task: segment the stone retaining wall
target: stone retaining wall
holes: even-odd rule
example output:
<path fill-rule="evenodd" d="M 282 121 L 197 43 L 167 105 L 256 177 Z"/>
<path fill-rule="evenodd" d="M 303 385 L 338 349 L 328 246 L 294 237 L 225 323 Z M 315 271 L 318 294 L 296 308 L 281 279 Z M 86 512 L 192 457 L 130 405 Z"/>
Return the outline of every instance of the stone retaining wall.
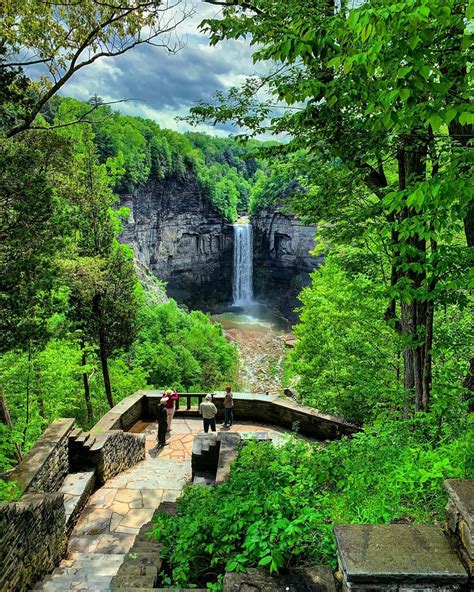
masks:
<path fill-rule="evenodd" d="M 0 590 L 12 592 L 22 592 L 30 588 L 40 579 L 54 568 L 65 555 L 67 547 L 67 541 L 65 529 L 65 511 L 62 494 L 54 493 L 52 494 L 25 494 L 19 502 L 0 505 L 0 530 L 2 534 L 0 544 Z"/>
<path fill-rule="evenodd" d="M 7 480 L 17 483 L 21 491 L 27 493 L 50 493 L 57 492 L 69 470 L 68 445 L 68 437 L 73 428 L 75 419 L 68 419 L 55 420 L 45 431 L 24 459 L 9 473 Z"/>
<path fill-rule="evenodd" d="M 99 484 L 103 484 L 109 479 L 139 462 L 145 459 L 145 436 L 142 434 L 133 434 L 124 432 L 121 430 L 115 430 L 98 434 L 89 450 L 89 460 L 91 465 L 95 467 L 96 471 L 96 479 Z"/>

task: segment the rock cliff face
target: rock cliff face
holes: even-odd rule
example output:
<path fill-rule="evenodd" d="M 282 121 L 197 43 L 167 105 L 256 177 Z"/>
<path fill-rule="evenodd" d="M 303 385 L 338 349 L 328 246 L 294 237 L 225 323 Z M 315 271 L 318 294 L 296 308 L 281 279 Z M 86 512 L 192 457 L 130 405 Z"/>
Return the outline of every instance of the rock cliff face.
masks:
<path fill-rule="evenodd" d="M 206 309 L 213 304 L 230 300 L 232 291 L 233 230 L 204 196 L 196 180 L 191 174 L 185 180 L 169 179 L 162 181 L 151 181 L 135 190 L 133 194 L 121 196 L 121 205 L 130 208 L 130 215 L 120 239 L 132 247 L 139 264 L 149 270 L 158 278 L 167 282 L 167 293 L 178 301 L 193 307 Z"/>
<path fill-rule="evenodd" d="M 267 299 L 275 309 L 292 322 L 298 320 L 294 310 L 300 304 L 296 297 L 302 288 L 309 284 L 310 278 L 309 274 L 324 261 L 322 257 L 317 258 L 309 254 L 315 247 L 314 239 L 317 227 L 313 225 L 305 226 L 296 218 L 279 210 L 277 205 L 273 205 L 261 211 L 252 218 L 254 241 L 254 291 L 257 299 Z"/>

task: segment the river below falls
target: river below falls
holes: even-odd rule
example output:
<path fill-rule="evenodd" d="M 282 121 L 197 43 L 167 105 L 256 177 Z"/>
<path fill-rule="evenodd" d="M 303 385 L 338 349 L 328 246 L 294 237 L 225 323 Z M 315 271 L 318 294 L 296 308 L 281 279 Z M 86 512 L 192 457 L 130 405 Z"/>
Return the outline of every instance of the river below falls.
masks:
<path fill-rule="evenodd" d="M 225 334 L 229 341 L 236 344 L 239 352 L 239 371 L 238 376 L 239 388 L 244 391 L 266 393 L 274 393 L 281 392 L 282 384 L 282 363 L 286 352 L 285 341 L 292 337 L 288 323 L 276 315 L 265 305 L 254 303 L 244 307 L 232 306 L 223 307 L 214 311 L 212 319 L 222 324 Z"/>

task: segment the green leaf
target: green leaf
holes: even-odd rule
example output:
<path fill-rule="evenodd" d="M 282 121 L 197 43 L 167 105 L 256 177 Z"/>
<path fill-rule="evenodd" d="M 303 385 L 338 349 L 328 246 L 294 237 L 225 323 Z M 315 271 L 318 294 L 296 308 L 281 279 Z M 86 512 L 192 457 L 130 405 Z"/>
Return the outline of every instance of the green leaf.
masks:
<path fill-rule="evenodd" d="M 428 120 L 428 122 L 431 126 L 434 132 L 437 132 L 441 126 L 444 122 L 444 120 L 437 114 L 433 114 Z"/>
<path fill-rule="evenodd" d="M 447 125 L 449 125 L 454 118 L 455 118 L 457 114 L 457 110 L 453 108 L 451 108 L 446 111 L 444 115 L 444 120 Z"/>
<path fill-rule="evenodd" d="M 462 125 L 467 125 L 474 124 L 474 113 L 467 112 L 463 112 L 459 117 L 459 123 Z"/>
<path fill-rule="evenodd" d="M 264 566 L 269 564 L 272 560 L 272 559 L 271 555 L 268 555 L 264 557 L 259 561 L 258 566 Z"/>
<path fill-rule="evenodd" d="M 409 97 L 410 97 L 411 93 L 410 89 L 406 88 L 402 88 L 399 92 L 400 97 L 405 103 Z"/>

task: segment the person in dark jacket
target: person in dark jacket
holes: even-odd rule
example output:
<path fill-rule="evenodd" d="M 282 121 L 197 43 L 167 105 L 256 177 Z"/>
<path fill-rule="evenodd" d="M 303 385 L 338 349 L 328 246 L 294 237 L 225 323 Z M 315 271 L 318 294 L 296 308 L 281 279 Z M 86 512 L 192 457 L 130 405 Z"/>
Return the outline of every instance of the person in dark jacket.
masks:
<path fill-rule="evenodd" d="M 157 408 L 157 412 L 156 416 L 158 424 L 158 437 L 157 435 L 158 442 L 158 446 L 166 446 L 166 436 L 168 421 L 168 416 L 166 408 L 166 405 L 168 401 L 168 397 L 163 397 L 160 401 Z"/>

